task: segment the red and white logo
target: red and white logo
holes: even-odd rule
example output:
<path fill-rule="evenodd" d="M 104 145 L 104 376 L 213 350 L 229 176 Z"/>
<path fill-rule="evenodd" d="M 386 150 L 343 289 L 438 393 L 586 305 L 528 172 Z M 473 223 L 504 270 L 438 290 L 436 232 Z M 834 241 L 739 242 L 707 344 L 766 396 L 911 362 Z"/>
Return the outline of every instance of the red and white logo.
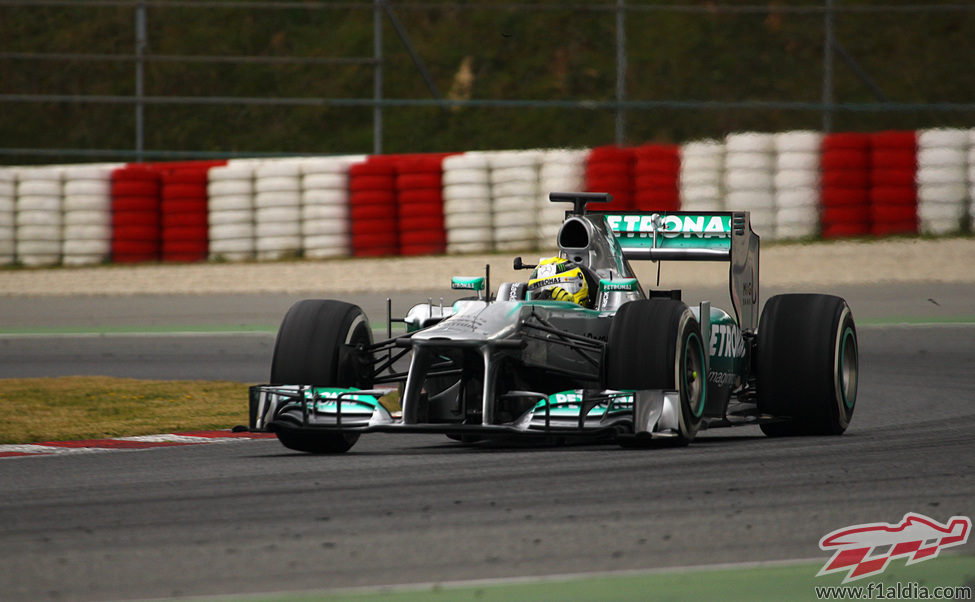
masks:
<path fill-rule="evenodd" d="M 827 552 L 834 552 L 833 556 L 818 573 L 816 577 L 847 570 L 843 583 L 878 574 L 884 571 L 892 558 L 906 557 L 908 565 L 936 558 L 942 549 L 965 544 L 971 531 L 972 521 L 969 517 L 953 516 L 944 525 L 924 515 L 907 513 L 899 524 L 875 523 L 849 526 L 829 533 L 820 540 L 819 548 Z"/>

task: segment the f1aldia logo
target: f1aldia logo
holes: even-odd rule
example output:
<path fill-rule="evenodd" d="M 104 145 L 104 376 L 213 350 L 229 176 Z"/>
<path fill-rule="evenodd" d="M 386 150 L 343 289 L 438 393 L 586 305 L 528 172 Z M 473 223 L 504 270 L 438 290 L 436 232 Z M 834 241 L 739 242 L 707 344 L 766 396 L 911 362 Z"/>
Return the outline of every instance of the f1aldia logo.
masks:
<path fill-rule="evenodd" d="M 819 548 L 834 554 L 816 576 L 846 571 L 843 583 L 882 573 L 893 558 L 905 557 L 908 565 L 936 558 L 942 549 L 966 544 L 973 523 L 969 517 L 953 516 L 944 525 L 923 515 L 908 512 L 898 524 L 874 523 L 849 526 L 829 533 L 820 540 Z"/>

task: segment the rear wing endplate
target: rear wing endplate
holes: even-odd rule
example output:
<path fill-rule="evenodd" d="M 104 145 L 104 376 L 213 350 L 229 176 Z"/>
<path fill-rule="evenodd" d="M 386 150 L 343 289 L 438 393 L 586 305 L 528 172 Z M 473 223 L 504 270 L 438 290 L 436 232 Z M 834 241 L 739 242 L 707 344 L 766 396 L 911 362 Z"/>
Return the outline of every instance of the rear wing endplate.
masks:
<path fill-rule="evenodd" d="M 731 297 L 742 331 L 754 332 L 758 326 L 759 308 L 759 236 L 751 229 L 749 212 L 674 212 L 589 212 L 590 216 L 602 215 L 628 260 L 675 261 L 726 261 L 730 263 L 729 284 Z"/>

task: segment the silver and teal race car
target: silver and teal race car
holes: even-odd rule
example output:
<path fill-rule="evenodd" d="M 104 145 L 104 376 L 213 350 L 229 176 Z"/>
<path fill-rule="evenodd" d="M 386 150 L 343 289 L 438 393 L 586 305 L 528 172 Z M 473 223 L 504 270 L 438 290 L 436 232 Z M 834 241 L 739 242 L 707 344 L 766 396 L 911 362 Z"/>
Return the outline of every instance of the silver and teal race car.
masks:
<path fill-rule="evenodd" d="M 702 428 L 758 424 L 767 435 L 839 435 L 846 430 L 855 408 L 858 374 L 857 334 L 851 310 L 841 297 L 819 294 L 789 294 L 770 297 L 759 316 L 759 238 L 751 229 L 748 212 L 601 213 L 587 210 L 587 204 L 610 201 L 609 195 L 594 193 L 551 193 L 551 201 L 573 203 L 557 236 L 559 257 L 581 268 L 592 287 L 589 307 L 570 301 L 538 298 L 525 282 L 502 283 L 494 295 L 485 277 L 453 278 L 452 288 L 475 293 L 448 306 L 431 302 L 416 305 L 404 316 L 405 334 L 393 337 L 387 309 L 387 340 L 375 342 L 370 324 L 360 308 L 342 301 L 314 299 L 299 301 L 286 314 L 277 335 L 268 384 L 250 388 L 250 429 L 274 432 L 286 448 L 313 453 L 345 452 L 365 433 L 440 433 L 464 442 L 511 437 L 560 441 L 575 437 L 614 440 L 625 446 L 689 443 Z M 630 260 L 729 262 L 731 313 L 712 306 L 707 300 L 689 307 L 678 290 L 644 290 L 630 267 Z M 514 268 L 534 268 L 515 258 Z"/>

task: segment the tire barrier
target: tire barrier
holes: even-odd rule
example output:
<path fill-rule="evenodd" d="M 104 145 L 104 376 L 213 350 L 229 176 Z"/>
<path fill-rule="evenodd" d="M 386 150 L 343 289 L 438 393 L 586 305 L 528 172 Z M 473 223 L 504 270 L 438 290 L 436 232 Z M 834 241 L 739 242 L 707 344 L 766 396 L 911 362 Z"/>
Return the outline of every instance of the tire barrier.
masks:
<path fill-rule="evenodd" d="M 63 193 L 63 169 L 58 167 L 37 167 L 20 169 L 16 189 L 15 214 L 15 247 L 16 261 L 28 267 L 56 265 L 62 261 L 63 239 L 63 215 L 62 211 Z"/>
<path fill-rule="evenodd" d="M 975 230 L 975 130 L 932 129 L 928 130 L 822 134 L 810 131 L 733 133 L 720 140 L 696 140 L 679 145 L 607 146 L 590 149 L 547 149 L 431 154 L 244 159 L 119 165 L 115 164 L 0 168 L 0 265 L 80 265 L 119 262 L 277 259 L 302 256 L 312 258 L 538 250 L 551 255 L 567 207 L 549 203 L 549 192 L 583 190 L 614 194 L 614 202 L 597 210 L 684 211 L 750 210 L 753 228 L 767 240 L 915 234 L 948 235 Z"/>
<path fill-rule="evenodd" d="M 674 211 L 680 208 L 680 189 L 679 185 L 680 167 L 680 154 L 678 145 L 648 145 L 635 148 L 633 208 L 639 211 Z"/>
<path fill-rule="evenodd" d="M 975 232 L 975 130 L 969 130 L 969 149 L 967 154 L 968 162 L 968 182 L 969 186 L 968 205 L 968 232 Z"/>
<path fill-rule="evenodd" d="M 68 167 L 64 169 L 63 210 L 63 264 L 68 265 L 89 265 L 103 263 L 109 260 L 111 256 L 112 222 L 112 172 L 122 166 L 121 164 L 94 164 Z"/>
<path fill-rule="evenodd" d="M 407 256 L 441 254 L 445 252 L 447 243 L 445 224 L 443 189 L 443 161 L 449 154 L 418 154 L 400 157 L 396 165 L 397 173 L 396 177 L 397 215 L 399 238 L 399 255 Z"/>
<path fill-rule="evenodd" d="M 15 224 L 16 191 L 17 173 L 15 168 L 0 168 L 0 265 L 9 265 L 15 263 L 16 253 Z"/>
<path fill-rule="evenodd" d="M 942 235 L 959 233 L 969 216 L 968 203 L 969 188 L 968 175 L 969 131 L 957 129 L 931 129 L 918 132 L 917 165 L 917 209 L 920 233 Z"/>
<path fill-rule="evenodd" d="M 900 234 L 913 234 L 918 231 L 917 214 L 917 137 L 914 131 L 888 131 L 870 134 L 870 179 L 869 183 L 870 233 L 875 236 L 882 236 Z"/>
<path fill-rule="evenodd" d="M 225 166 L 214 167 L 208 171 L 207 192 L 208 196 L 207 209 L 208 238 L 209 242 L 208 255 L 209 259 L 223 261 L 241 261 L 254 259 L 256 255 L 255 230 L 254 185 L 255 162 L 239 162 L 231 161 Z"/>
<path fill-rule="evenodd" d="M 301 224 L 302 246 L 303 256 L 310 258 L 323 258 L 349 256 L 352 251 L 349 207 L 348 172 L 350 165 L 366 158 L 360 157 L 325 157 L 308 159 L 302 162 Z"/>
<path fill-rule="evenodd" d="M 725 193 L 725 206 L 729 209 L 750 211 L 752 229 L 762 237 L 768 239 L 775 239 L 775 198 L 774 175 L 775 157 L 774 138 L 772 134 L 752 132 L 728 134 L 725 139 L 725 157 L 723 181 Z"/>
<path fill-rule="evenodd" d="M 809 239 L 819 235 L 820 216 L 819 211 L 820 185 L 820 158 L 822 134 L 811 131 L 791 131 L 774 135 L 773 141 L 775 156 L 773 182 L 774 188 L 774 237 L 780 240 Z"/>
<path fill-rule="evenodd" d="M 258 260 L 276 260 L 299 256 L 302 247 L 301 216 L 302 185 L 301 180 L 301 160 L 288 158 L 268 160 L 261 163 L 255 171 L 255 255 Z"/>
<path fill-rule="evenodd" d="M 349 203 L 351 219 L 351 246 L 353 255 L 371 257 L 396 255 L 399 249 L 398 222 L 396 199 L 396 158 L 391 156 L 370 156 L 365 161 L 349 166 Z"/>
<path fill-rule="evenodd" d="M 501 251 L 513 251 L 535 249 L 537 237 L 537 200 L 539 192 L 539 168 L 542 157 L 541 151 L 525 150 L 527 151 L 504 151 L 491 154 L 488 158 L 491 185 L 493 237 L 494 249 Z"/>
<path fill-rule="evenodd" d="M 686 143 L 680 147 L 679 192 L 682 210 L 691 211 L 724 211 L 724 177 L 725 147 L 722 141 L 707 139 Z"/>
<path fill-rule="evenodd" d="M 554 149 L 543 152 L 539 169 L 539 188 L 536 205 L 536 247 L 546 255 L 553 255 L 557 250 L 555 244 L 557 234 L 564 220 L 566 208 L 564 205 L 550 203 L 549 192 L 567 192 L 585 190 L 587 150 Z"/>
<path fill-rule="evenodd" d="M 141 166 L 132 165 L 113 170 L 111 178 L 112 208 L 112 232 L 111 249 L 112 261 L 116 263 L 126 263 L 156 261 L 160 258 L 161 240 L 161 175 L 157 170 Z"/>
<path fill-rule="evenodd" d="M 613 211 L 627 211 L 633 209 L 633 198 L 634 190 L 633 169 L 635 161 L 635 149 L 615 146 L 604 146 L 592 149 L 586 161 L 586 191 L 593 192 L 606 192 L 611 194 L 613 198 L 612 202 L 601 207 L 602 210 Z"/>
<path fill-rule="evenodd" d="M 821 158 L 822 167 L 821 224 L 823 238 L 833 238 L 868 235 L 870 229 L 871 214 L 869 201 L 870 163 L 870 138 L 868 134 L 856 133 L 834 133 L 824 137 Z"/>
<path fill-rule="evenodd" d="M 493 221 L 492 202 L 488 156 L 482 152 L 475 151 L 446 157 L 443 162 L 443 191 L 447 252 L 452 254 L 486 252 L 493 250 Z"/>
<path fill-rule="evenodd" d="M 165 262 L 191 262 L 205 260 L 208 256 L 208 175 L 209 167 L 183 167 L 174 169 L 161 171 L 161 259 Z"/>

